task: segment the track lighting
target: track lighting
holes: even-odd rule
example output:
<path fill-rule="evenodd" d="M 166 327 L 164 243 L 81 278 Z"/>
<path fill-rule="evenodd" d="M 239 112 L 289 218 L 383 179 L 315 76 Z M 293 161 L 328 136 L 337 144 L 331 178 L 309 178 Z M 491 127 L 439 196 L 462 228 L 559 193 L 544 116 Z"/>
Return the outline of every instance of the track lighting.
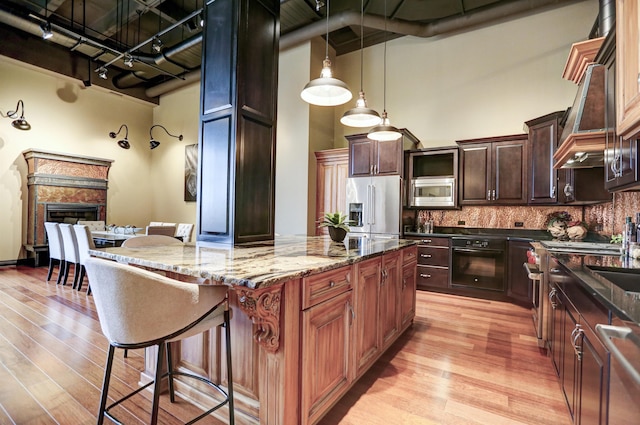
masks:
<path fill-rule="evenodd" d="M 134 66 L 133 65 L 134 60 L 131 54 L 127 53 L 125 53 L 123 62 L 125 66 L 130 67 L 130 68 Z"/>
<path fill-rule="evenodd" d="M 124 138 L 118 141 L 117 143 L 120 147 L 124 149 L 128 149 L 130 148 L 130 144 L 128 140 L 128 128 L 126 124 L 122 124 L 117 132 L 110 132 L 109 135 L 110 138 L 115 139 L 120 132 L 121 132 L 124 127 L 125 130 L 125 134 Z"/>
<path fill-rule="evenodd" d="M 30 130 L 31 128 L 30 124 L 25 120 L 24 115 L 24 103 L 21 99 L 17 103 L 16 109 L 13 111 L 7 111 L 7 115 L 0 113 L 3 118 L 17 118 L 12 121 L 12 126 L 17 129 L 22 130 Z M 17 119 L 18 113 L 18 112 L 21 107 L 21 115 Z"/>
<path fill-rule="evenodd" d="M 153 41 L 152 42 L 152 50 L 156 53 L 160 53 L 162 49 L 163 45 L 162 41 L 157 37 L 154 37 Z"/>
<path fill-rule="evenodd" d="M 106 67 L 101 67 L 97 70 L 99 78 L 106 80 L 108 78 L 107 75 L 108 71 Z"/>
<path fill-rule="evenodd" d="M 331 63 L 328 56 L 329 30 L 329 0 L 327 0 L 326 16 L 327 20 L 326 53 L 320 77 L 311 81 L 306 85 L 301 93 L 301 98 L 305 101 L 311 104 L 321 106 L 334 106 L 344 104 L 352 98 L 352 93 L 346 84 L 339 79 L 333 78 L 331 68 Z"/>
<path fill-rule="evenodd" d="M 42 33 L 42 38 L 46 40 L 51 38 L 53 36 L 53 32 L 52 32 L 50 23 L 48 22 L 42 22 L 40 25 L 40 29 Z"/>
<path fill-rule="evenodd" d="M 152 131 L 155 127 L 159 127 L 163 129 L 169 136 L 176 138 L 181 141 L 183 140 L 183 135 L 181 134 L 177 136 L 170 133 L 168 131 L 164 126 L 160 125 L 153 125 L 150 129 L 149 133 L 150 135 L 150 149 L 153 149 L 152 150 L 156 148 L 160 145 L 160 142 L 154 139 L 152 135 Z"/>

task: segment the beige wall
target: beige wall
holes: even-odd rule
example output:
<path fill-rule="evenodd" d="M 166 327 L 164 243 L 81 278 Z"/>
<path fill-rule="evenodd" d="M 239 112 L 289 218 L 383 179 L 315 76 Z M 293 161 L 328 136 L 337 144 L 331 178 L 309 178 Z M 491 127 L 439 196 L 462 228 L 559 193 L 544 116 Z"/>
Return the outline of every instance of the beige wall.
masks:
<path fill-rule="evenodd" d="M 387 42 L 387 93 L 386 106 L 392 125 L 408 129 L 420 139 L 425 147 L 449 145 L 462 139 L 522 133 L 524 121 L 571 106 L 577 91 L 576 85 L 561 78 L 572 42 L 585 40 L 597 16 L 598 1 L 592 0 L 458 34 L 428 38 L 404 37 Z M 383 113 L 383 44 L 364 49 L 364 88 L 369 106 Z M 354 52 L 337 58 L 335 76 L 345 81 L 356 95 L 360 85 L 360 52 Z M 345 134 L 360 133 L 357 129 L 342 126 L 338 124 L 335 128 L 335 147 L 346 146 Z M 337 119 L 355 104 L 355 100 L 335 109 Z"/>
<path fill-rule="evenodd" d="M 10 119 L 0 119 L 0 233 L 2 237 L 0 244 L 0 262 L 17 260 L 26 256 L 21 244 L 26 240 L 27 170 L 22 152 L 30 148 L 95 157 L 114 160 L 109 175 L 107 220 L 111 223 L 143 225 L 152 216 L 147 206 L 151 204 L 152 195 L 146 182 L 150 171 L 150 153 L 148 149 L 148 129 L 151 124 L 153 109 L 152 105 L 124 97 L 95 87 L 85 88 L 82 83 L 27 66 L 4 57 L 0 57 L 0 109 L 4 113 L 15 108 L 18 99 L 23 99 L 25 106 L 25 117 L 33 128 L 29 131 L 20 131 L 12 128 Z M 131 149 L 125 150 L 118 147 L 115 140 L 108 137 L 109 131 L 117 131 L 122 123 L 128 124 Z"/>

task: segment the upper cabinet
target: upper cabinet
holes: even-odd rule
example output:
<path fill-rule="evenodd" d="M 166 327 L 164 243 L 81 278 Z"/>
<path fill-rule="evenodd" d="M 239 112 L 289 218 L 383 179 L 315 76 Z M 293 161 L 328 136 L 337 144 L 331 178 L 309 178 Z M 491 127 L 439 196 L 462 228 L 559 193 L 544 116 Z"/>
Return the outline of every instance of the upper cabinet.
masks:
<path fill-rule="evenodd" d="M 554 204 L 558 202 L 559 185 L 563 183 L 559 181 L 559 177 L 564 177 L 566 172 L 557 170 L 553 166 L 554 161 L 553 155 L 558 145 L 559 138 L 562 131 L 561 121 L 567 111 L 558 111 L 526 122 L 524 123 L 529 135 L 528 146 L 529 163 L 528 174 L 529 181 L 528 204 Z"/>
<path fill-rule="evenodd" d="M 640 15 L 639 0 L 616 0 L 616 35 L 617 39 L 616 52 L 616 125 L 617 135 L 627 139 L 634 137 L 640 130 L 640 84 L 638 80 L 640 75 L 640 55 L 639 51 L 640 45 L 639 41 L 640 33 Z"/>
<path fill-rule="evenodd" d="M 523 205 L 527 203 L 526 186 L 527 134 L 458 141 L 460 152 L 460 175 L 459 192 L 461 205 Z"/>
<path fill-rule="evenodd" d="M 368 138 L 366 133 L 346 136 L 349 143 L 349 177 L 359 177 L 377 175 L 403 175 L 403 152 L 404 146 L 414 147 L 419 144 L 418 140 L 412 133 L 405 129 L 401 129 L 402 137 L 396 140 L 388 141 L 375 141 Z"/>
<path fill-rule="evenodd" d="M 339 211 L 345 214 L 346 210 L 346 181 L 348 173 L 348 152 L 347 148 L 340 148 L 338 149 L 325 150 L 315 152 L 317 164 L 316 173 L 316 222 L 322 221 L 325 213 Z M 316 236 L 328 234 L 327 227 L 316 227 Z"/>

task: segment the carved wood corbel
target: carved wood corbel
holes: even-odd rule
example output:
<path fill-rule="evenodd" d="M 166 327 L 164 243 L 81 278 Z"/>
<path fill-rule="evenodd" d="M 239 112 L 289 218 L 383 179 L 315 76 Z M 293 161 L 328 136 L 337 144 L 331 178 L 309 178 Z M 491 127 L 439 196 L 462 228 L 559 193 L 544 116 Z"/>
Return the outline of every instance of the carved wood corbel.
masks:
<path fill-rule="evenodd" d="M 268 287 L 263 289 L 253 290 L 247 288 L 237 289 L 239 306 L 251 319 L 254 324 L 258 325 L 258 329 L 254 334 L 255 341 L 269 352 L 274 353 L 278 351 L 280 344 L 280 309 L 283 285 L 281 284 Z"/>

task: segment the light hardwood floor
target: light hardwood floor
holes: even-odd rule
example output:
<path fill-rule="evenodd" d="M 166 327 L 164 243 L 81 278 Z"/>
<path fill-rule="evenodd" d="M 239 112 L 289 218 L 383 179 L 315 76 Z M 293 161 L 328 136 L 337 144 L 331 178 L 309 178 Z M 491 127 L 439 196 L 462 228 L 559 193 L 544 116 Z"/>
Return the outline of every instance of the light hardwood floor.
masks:
<path fill-rule="evenodd" d="M 418 291 L 417 317 L 413 325 L 377 363 L 323 419 L 321 425 L 470 424 L 541 424 L 570 425 L 569 417 L 549 359 L 536 347 L 529 310 L 511 304 L 437 294 Z M 51 282 L 45 284 L 46 268 L 0 267 L 0 424 L 95 424 L 107 343 L 102 334 L 91 296 Z M 136 386 L 143 361 L 141 351 L 131 351 L 126 360 L 120 353 L 114 364 L 113 392 L 121 395 Z M 181 424 L 200 411 L 183 400 L 171 405 L 163 395 L 160 416 L 161 424 Z M 147 421 L 150 403 L 146 395 L 129 400 L 125 408 L 118 408 L 117 413 L 127 424 L 141 424 Z M 220 424 L 213 418 L 207 418 L 202 424 Z"/>

